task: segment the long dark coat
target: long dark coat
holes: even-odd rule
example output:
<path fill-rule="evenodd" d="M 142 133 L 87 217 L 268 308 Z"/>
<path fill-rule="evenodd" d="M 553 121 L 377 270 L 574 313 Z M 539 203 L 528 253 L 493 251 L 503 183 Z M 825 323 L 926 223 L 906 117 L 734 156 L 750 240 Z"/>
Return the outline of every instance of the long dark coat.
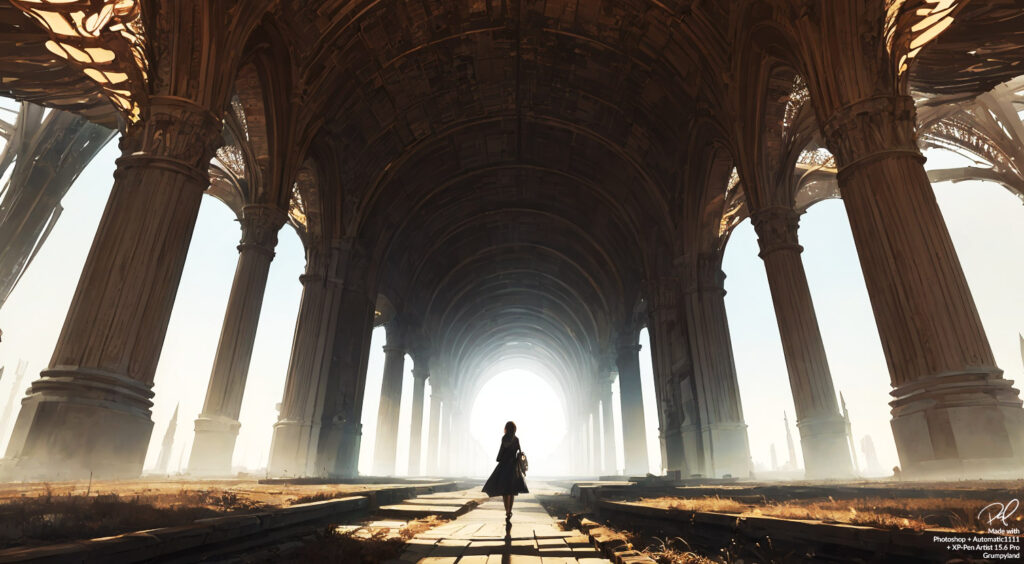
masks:
<path fill-rule="evenodd" d="M 523 474 L 519 471 L 517 461 L 520 445 L 518 438 L 514 435 L 503 435 L 501 445 L 496 459 L 498 464 L 482 488 L 484 492 L 490 496 L 515 495 L 521 493 L 528 493 Z"/>

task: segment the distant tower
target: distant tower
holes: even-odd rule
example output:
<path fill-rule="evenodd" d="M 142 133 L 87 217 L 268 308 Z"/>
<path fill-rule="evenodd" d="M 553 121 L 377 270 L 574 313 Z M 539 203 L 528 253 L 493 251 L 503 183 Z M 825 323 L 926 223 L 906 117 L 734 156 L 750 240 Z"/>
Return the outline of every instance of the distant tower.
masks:
<path fill-rule="evenodd" d="M 181 404 L 177 404 L 170 420 L 163 439 L 155 471 L 155 473 L 165 475 L 168 473 L 168 468 L 169 460 L 174 441 L 174 437 L 177 424 L 178 411 Z"/>
<path fill-rule="evenodd" d="M 19 359 L 18 365 L 15 374 L 15 381 L 4 410 L 0 424 L 0 428 L 9 425 L 11 416 L 14 409 L 15 402 L 21 398 L 24 392 L 22 388 L 24 376 L 27 370 L 28 362 Z"/>
<path fill-rule="evenodd" d="M 778 465 L 775 445 L 773 442 L 770 447 L 771 471 L 778 471 Z"/>
<path fill-rule="evenodd" d="M 873 441 L 870 435 L 866 435 L 862 438 L 861 447 L 864 457 L 866 467 L 864 472 L 874 475 L 880 475 L 884 473 L 878 460 Z"/>
<path fill-rule="evenodd" d="M 859 473 L 859 466 L 857 460 L 855 443 L 849 414 L 842 391 L 840 392 L 841 408 L 847 436 L 849 449 L 853 466 L 855 472 Z"/>
<path fill-rule="evenodd" d="M 798 467 L 794 444 L 789 423 L 788 422 L 788 416 L 784 410 L 784 422 L 786 430 L 786 435 L 789 459 L 786 465 L 786 469 L 791 470 L 796 470 Z"/>
<path fill-rule="evenodd" d="M 1020 344 L 1021 354 L 1022 360 L 1022 364 L 1024 364 L 1024 335 L 1019 334 Z"/>

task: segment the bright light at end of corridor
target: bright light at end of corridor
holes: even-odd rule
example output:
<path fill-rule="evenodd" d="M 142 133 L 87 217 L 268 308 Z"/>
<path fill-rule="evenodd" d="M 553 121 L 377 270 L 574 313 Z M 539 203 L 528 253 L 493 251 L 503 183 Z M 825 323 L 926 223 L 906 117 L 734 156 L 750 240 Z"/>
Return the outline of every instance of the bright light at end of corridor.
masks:
<path fill-rule="evenodd" d="M 493 467 L 505 423 L 510 420 L 515 421 L 522 448 L 529 458 L 531 475 L 555 475 L 568 461 L 560 454 L 565 451 L 566 422 L 562 401 L 548 382 L 532 372 L 516 369 L 512 369 L 497 374 L 484 384 L 473 404 L 471 415 L 471 436 L 477 441 L 489 458 L 486 462 L 488 475 Z"/>

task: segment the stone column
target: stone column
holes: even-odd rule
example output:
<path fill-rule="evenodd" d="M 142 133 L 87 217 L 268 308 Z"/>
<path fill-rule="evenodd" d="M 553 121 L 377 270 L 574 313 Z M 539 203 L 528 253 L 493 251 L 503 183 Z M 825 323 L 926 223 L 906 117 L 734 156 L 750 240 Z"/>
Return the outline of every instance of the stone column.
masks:
<path fill-rule="evenodd" d="M 616 452 L 617 448 L 614 424 L 613 406 L 611 402 L 612 392 L 611 387 L 612 383 L 605 373 L 603 380 L 599 382 L 602 417 L 601 433 L 603 441 L 604 456 L 603 463 L 604 471 L 609 474 L 618 474 L 618 469 L 616 466 Z"/>
<path fill-rule="evenodd" d="M 431 398 L 429 416 L 428 445 L 426 456 L 427 456 L 427 474 L 431 476 L 437 476 L 440 472 L 440 467 L 438 463 L 439 455 L 439 440 L 441 420 L 440 416 L 442 401 L 438 383 L 432 380 Z"/>
<path fill-rule="evenodd" d="M 684 290 L 687 331 L 693 358 L 693 376 L 682 382 L 680 401 L 683 418 L 683 436 L 692 436 L 690 430 L 695 424 L 700 426 L 700 447 L 703 454 L 702 466 L 690 464 L 691 472 L 702 467 L 702 475 L 717 477 L 729 475 L 744 478 L 750 474 L 749 446 L 740 397 L 724 300 L 724 274 L 721 270 L 721 256 L 711 253 L 688 257 L 686 261 L 689 269 L 688 284 Z M 687 452 L 691 451 L 687 441 Z"/>
<path fill-rule="evenodd" d="M 444 474 L 450 476 L 452 472 L 452 452 L 453 444 L 451 435 L 452 429 L 452 422 L 451 403 L 450 396 L 446 396 L 442 402 L 441 431 L 440 448 L 438 452 L 438 466 L 440 471 Z"/>
<path fill-rule="evenodd" d="M 643 402 L 638 354 L 641 348 L 639 344 L 624 343 L 618 346 L 616 360 L 619 376 L 621 410 L 625 459 L 624 463 L 626 475 L 645 475 L 648 470 L 648 459 Z"/>
<path fill-rule="evenodd" d="M 893 384 L 892 426 L 903 469 L 910 475 L 944 477 L 965 476 L 988 477 L 1001 473 L 1019 475 L 1024 453 L 1024 413 L 1018 393 L 996 365 L 976 307 L 923 166 L 924 161 L 914 140 L 915 110 L 912 97 L 899 95 L 866 98 L 836 109 L 823 126 L 828 146 L 839 163 L 838 179 Z"/>
<path fill-rule="evenodd" d="M 385 355 L 385 360 L 377 423 L 374 456 L 374 473 L 381 476 L 394 475 L 398 431 L 406 349 L 397 322 L 393 321 L 386 324 L 387 336 L 387 343 L 383 348 Z"/>
<path fill-rule="evenodd" d="M 241 222 L 242 235 L 237 266 L 203 410 L 195 423 L 195 438 L 189 461 L 189 473 L 199 476 L 226 476 L 231 474 L 231 462 L 236 439 L 240 426 L 238 419 L 270 266 L 277 241 L 277 233 L 287 219 L 286 212 L 275 207 L 263 205 L 250 205 L 243 208 Z"/>
<path fill-rule="evenodd" d="M 764 261 L 778 324 L 796 411 L 807 478 L 844 478 L 854 475 L 846 443 L 845 424 L 839 412 L 832 379 L 800 254 L 803 249 L 799 244 L 797 234 L 799 213 L 784 207 L 768 207 L 752 214 L 752 221 L 759 238 L 760 256 Z"/>
<path fill-rule="evenodd" d="M 136 477 L 140 474 L 152 430 L 150 411 L 154 375 L 201 200 L 209 182 L 207 166 L 221 139 L 221 119 L 211 111 L 181 97 L 151 96 L 149 116 L 122 136 L 113 186 L 50 365 L 32 385 L 23 402 L 5 457 L 16 460 L 14 474 L 22 479 L 52 479 Z"/>
<path fill-rule="evenodd" d="M 315 460 L 320 431 L 325 381 L 329 362 L 329 352 L 335 326 L 331 318 L 337 311 L 341 283 L 326 280 L 324 269 L 315 251 L 311 251 L 307 262 L 306 273 L 300 278 L 303 288 L 279 418 L 274 427 L 268 470 L 270 475 L 282 477 L 311 475 L 315 473 Z"/>
<path fill-rule="evenodd" d="M 904 54 L 899 46 L 887 50 L 883 32 L 886 14 L 883 4 L 866 1 L 837 3 L 835 10 L 805 10 L 792 23 L 810 96 L 827 146 L 837 160 L 837 179 L 852 231 L 893 386 L 892 427 L 904 474 L 916 477 L 992 477 L 1003 474 L 1019 477 L 1024 463 L 1024 413 L 1018 391 L 1003 376 L 995 361 L 954 247 L 936 201 L 915 138 L 916 115 L 913 99 L 908 95 L 906 66 L 893 63 Z M 843 33 L 853 26 L 880 31 L 871 35 Z"/>
<path fill-rule="evenodd" d="M 689 354 L 685 322 L 680 308 L 681 281 L 675 277 L 659 277 L 648 283 L 648 326 L 656 395 L 659 408 L 659 434 L 662 452 L 662 468 L 668 471 L 680 471 L 683 475 L 687 474 L 687 453 L 684 446 L 685 438 L 682 434 L 683 416 L 680 401 L 680 383 L 688 378 L 692 364 Z"/>
<path fill-rule="evenodd" d="M 425 357 L 421 354 L 419 359 L 414 359 L 413 377 L 414 381 L 411 418 L 409 462 L 409 476 L 422 476 L 421 465 L 421 455 L 423 408 L 425 384 L 429 375 L 429 366 Z"/>
<path fill-rule="evenodd" d="M 366 260 L 355 260 L 356 264 L 347 266 L 348 273 L 340 294 L 338 313 L 331 321 L 335 327 L 329 351 L 330 364 L 327 372 L 316 457 L 316 470 L 319 475 L 334 479 L 346 479 L 358 476 L 358 461 L 361 444 L 362 426 L 361 421 L 366 373 L 374 323 L 375 303 L 373 297 L 376 293 L 368 290 L 363 281 L 366 276 Z"/>
<path fill-rule="evenodd" d="M 596 399 L 592 403 L 589 419 L 590 419 L 590 427 L 591 438 L 590 442 L 591 446 L 591 455 L 590 468 L 594 474 L 599 475 L 602 473 L 603 458 L 602 454 L 601 427 L 601 423 L 599 410 L 599 404 Z"/>

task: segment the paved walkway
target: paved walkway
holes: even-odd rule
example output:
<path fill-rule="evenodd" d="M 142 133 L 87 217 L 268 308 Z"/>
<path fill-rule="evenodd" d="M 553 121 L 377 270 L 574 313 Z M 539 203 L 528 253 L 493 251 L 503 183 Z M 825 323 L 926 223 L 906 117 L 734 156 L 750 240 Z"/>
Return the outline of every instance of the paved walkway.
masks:
<path fill-rule="evenodd" d="M 589 542 L 587 538 L 576 531 L 562 531 L 531 493 L 517 496 L 514 507 L 511 530 L 506 531 L 503 505 L 500 498 L 494 498 L 455 520 L 419 535 L 408 543 L 406 551 L 396 563 L 443 564 L 609 564 Z"/>

